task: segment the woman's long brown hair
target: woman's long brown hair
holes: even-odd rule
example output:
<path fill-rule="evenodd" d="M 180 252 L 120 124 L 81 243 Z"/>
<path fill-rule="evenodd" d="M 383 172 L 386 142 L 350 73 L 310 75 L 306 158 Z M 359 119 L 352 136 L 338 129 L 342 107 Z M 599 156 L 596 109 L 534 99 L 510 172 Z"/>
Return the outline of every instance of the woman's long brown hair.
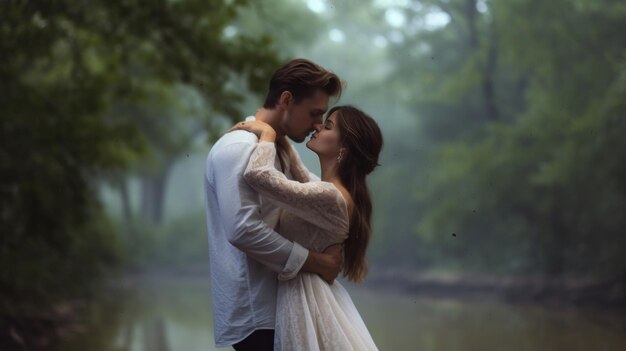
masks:
<path fill-rule="evenodd" d="M 344 262 L 343 275 L 353 282 L 362 282 L 368 270 L 367 262 L 365 257 L 371 234 L 372 203 L 366 180 L 366 176 L 378 165 L 378 158 L 383 145 L 383 139 L 379 126 L 372 118 L 362 111 L 350 105 L 333 107 L 328 113 L 328 116 L 337 111 L 337 121 L 342 145 L 347 149 L 343 156 L 338 169 L 339 176 L 343 184 L 351 195 L 354 208 L 350 221 L 348 237 L 344 243 Z"/>

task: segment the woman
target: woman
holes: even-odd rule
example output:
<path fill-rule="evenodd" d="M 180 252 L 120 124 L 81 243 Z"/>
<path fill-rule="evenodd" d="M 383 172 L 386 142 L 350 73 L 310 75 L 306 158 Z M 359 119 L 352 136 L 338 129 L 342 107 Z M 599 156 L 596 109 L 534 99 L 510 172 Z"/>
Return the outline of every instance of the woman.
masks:
<path fill-rule="evenodd" d="M 285 139 L 276 141 L 276 133 L 269 124 L 259 121 L 251 121 L 238 124 L 230 130 L 242 129 L 255 133 L 259 138 L 259 144 L 251 156 L 244 176 L 247 182 L 265 198 L 275 202 L 284 209 L 278 231 L 284 236 L 313 251 L 342 250 L 343 245 L 344 264 L 343 273 L 350 281 L 361 282 L 367 271 L 365 255 L 369 240 L 372 205 L 365 178 L 376 166 L 383 142 L 380 130 L 375 121 L 363 112 L 352 106 L 338 106 L 330 110 L 323 128 L 319 126 L 306 145 L 319 156 L 321 168 L 322 181 L 312 181 L 297 155 Z M 280 282 L 278 288 L 275 339 L 275 350 L 378 350 L 347 292 L 338 281 L 330 285 L 313 273 L 301 272 L 296 278 Z M 295 180 L 290 180 L 274 167 L 277 143 L 285 148 L 290 156 L 291 172 Z"/>

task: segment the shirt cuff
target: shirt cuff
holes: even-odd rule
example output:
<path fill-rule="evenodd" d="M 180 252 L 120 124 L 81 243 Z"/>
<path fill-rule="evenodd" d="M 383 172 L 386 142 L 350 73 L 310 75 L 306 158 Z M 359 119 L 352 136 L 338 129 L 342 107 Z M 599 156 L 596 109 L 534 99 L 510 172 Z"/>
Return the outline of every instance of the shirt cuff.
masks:
<path fill-rule="evenodd" d="M 306 248 L 295 242 L 293 242 L 293 246 L 284 268 L 282 272 L 278 276 L 278 280 L 283 281 L 293 279 L 298 273 L 304 264 L 308 256 L 309 252 Z"/>

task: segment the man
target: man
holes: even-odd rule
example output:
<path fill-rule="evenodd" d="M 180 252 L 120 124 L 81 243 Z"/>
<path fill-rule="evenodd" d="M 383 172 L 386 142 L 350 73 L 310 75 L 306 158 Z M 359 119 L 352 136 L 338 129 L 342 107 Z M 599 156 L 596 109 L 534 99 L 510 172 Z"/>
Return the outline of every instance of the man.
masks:
<path fill-rule="evenodd" d="M 289 241 L 273 230 L 279 219 L 280 209 L 266 201 L 247 184 L 242 176 L 251 154 L 257 143 L 257 136 L 245 131 L 235 131 L 223 135 L 213 146 L 206 160 L 205 188 L 215 339 L 216 347 L 233 346 L 235 350 L 273 350 L 277 279 L 286 280 L 294 278 L 299 271 L 315 272 L 330 283 L 336 278 L 341 269 L 342 256 L 312 252 L 294 242 Z M 254 117 L 271 125 L 277 131 L 277 141 L 286 136 L 296 142 L 301 142 L 321 124 L 330 98 L 341 94 L 341 81 L 336 75 L 307 60 L 297 59 L 289 62 L 277 70 L 271 78 L 269 90 L 263 108 L 259 109 Z M 277 153 L 276 166 L 290 178 L 288 157 L 284 151 Z"/>

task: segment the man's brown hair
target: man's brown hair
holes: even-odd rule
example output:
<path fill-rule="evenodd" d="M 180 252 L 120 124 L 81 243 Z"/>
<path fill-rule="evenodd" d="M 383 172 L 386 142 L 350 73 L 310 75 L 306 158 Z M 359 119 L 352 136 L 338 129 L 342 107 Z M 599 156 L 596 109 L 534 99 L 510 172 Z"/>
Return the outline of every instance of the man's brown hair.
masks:
<path fill-rule="evenodd" d="M 341 96 L 342 86 L 341 81 L 337 75 L 306 59 L 293 59 L 278 69 L 271 78 L 269 86 L 269 90 L 263 106 L 264 108 L 273 109 L 278 102 L 281 94 L 285 91 L 289 91 L 294 97 L 296 103 L 302 102 L 301 100 L 312 96 L 316 89 L 320 89 L 330 96 Z"/>

